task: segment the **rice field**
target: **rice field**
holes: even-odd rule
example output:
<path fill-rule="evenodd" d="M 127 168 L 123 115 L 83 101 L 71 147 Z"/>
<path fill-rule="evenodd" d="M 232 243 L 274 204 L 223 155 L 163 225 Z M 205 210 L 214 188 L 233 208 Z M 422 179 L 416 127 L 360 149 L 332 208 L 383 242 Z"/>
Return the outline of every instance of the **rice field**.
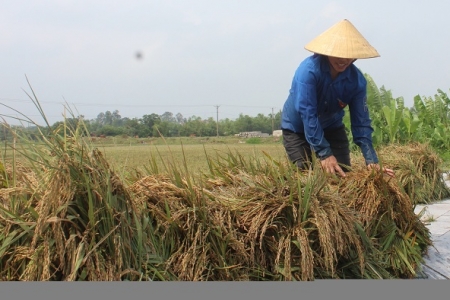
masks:
<path fill-rule="evenodd" d="M 264 152 L 278 160 L 282 160 L 286 157 L 284 149 L 279 138 L 257 138 L 255 144 L 247 143 L 245 139 L 233 137 L 205 138 L 153 138 L 107 137 L 103 139 L 86 139 L 91 146 L 100 149 L 108 161 L 116 168 L 124 170 L 142 169 L 147 167 L 156 161 L 157 165 L 162 171 L 165 167 L 166 162 L 170 161 L 180 166 L 187 164 L 189 170 L 194 172 L 206 170 L 208 166 L 207 161 L 207 157 L 217 157 L 222 156 L 230 152 L 239 153 L 246 158 L 264 156 Z M 5 144 L 0 144 L 0 151 L 2 159 L 10 162 L 14 156 L 20 159 L 21 155 L 20 151 L 13 152 L 10 145 L 5 147 Z M 32 143 L 31 147 L 36 147 L 36 143 Z M 27 148 L 30 145 L 22 145 Z M 21 160 L 26 162 L 26 158 Z"/>
<path fill-rule="evenodd" d="M 360 155 L 353 153 L 353 171 L 344 179 L 324 174 L 318 165 L 308 171 L 300 171 L 287 161 L 282 145 L 275 141 L 229 142 L 224 140 L 207 143 L 178 143 L 174 140 L 152 141 L 144 144 L 132 140 L 116 141 L 112 143 L 93 141 L 79 134 L 82 130 L 62 125 L 52 131 L 42 129 L 41 135 L 32 139 L 24 132 L 18 132 L 13 149 L 6 145 L 0 167 L 0 279 L 28 281 L 96 281 L 143 280 L 180 281 L 281 281 L 327 279 L 368 279 L 415 278 L 428 246 L 432 244 L 428 230 L 414 211 L 414 204 L 448 196 L 449 192 L 442 180 L 441 160 L 427 144 L 395 145 L 380 150 L 380 159 L 388 166 L 396 170 L 395 180 L 382 173 L 366 170 Z"/>
<path fill-rule="evenodd" d="M 131 169 L 142 169 L 148 167 L 155 160 L 160 170 L 164 170 L 167 163 L 170 162 L 176 165 L 181 166 L 186 165 L 190 172 L 195 172 L 206 171 L 208 168 L 208 157 L 216 157 L 225 156 L 229 153 L 238 153 L 248 159 L 251 157 L 263 157 L 265 153 L 277 160 L 284 160 L 286 156 L 282 144 L 261 144 L 257 145 L 245 144 L 190 144 L 186 145 L 148 145 L 126 146 L 122 145 L 100 148 L 109 162 L 118 168 Z"/>

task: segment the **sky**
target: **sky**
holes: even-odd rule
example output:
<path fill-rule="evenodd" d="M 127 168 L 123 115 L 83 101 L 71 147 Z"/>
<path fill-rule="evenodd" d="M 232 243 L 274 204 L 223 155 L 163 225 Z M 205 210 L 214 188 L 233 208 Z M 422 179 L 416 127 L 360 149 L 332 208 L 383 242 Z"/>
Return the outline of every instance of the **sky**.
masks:
<path fill-rule="evenodd" d="M 397 0 L 362 1 L 358 0 L 327 1 L 277 0 L 226 0 L 131 0 L 127 1 L 107 0 L 0 0 L 0 114 L 7 123 L 14 124 L 22 113 L 40 125 L 43 119 L 29 97 L 34 92 L 50 124 L 70 115 L 69 110 L 88 119 L 94 119 L 102 112 L 118 110 L 122 117 L 139 118 L 147 114 L 180 113 L 186 118 L 195 116 L 203 118 L 236 119 L 240 114 L 255 116 L 260 113 L 265 115 L 280 112 L 288 94 L 293 75 L 300 62 L 312 54 L 303 47 L 319 34 L 343 19 L 348 19 L 380 54 L 378 58 L 357 60 L 354 65 L 373 78 L 377 86 L 391 91 L 394 98 L 404 97 L 406 106 L 412 107 L 414 96 L 433 97 L 439 88 L 450 95 L 450 47 L 449 20 L 450 2 L 442 0 L 415 1 Z"/>

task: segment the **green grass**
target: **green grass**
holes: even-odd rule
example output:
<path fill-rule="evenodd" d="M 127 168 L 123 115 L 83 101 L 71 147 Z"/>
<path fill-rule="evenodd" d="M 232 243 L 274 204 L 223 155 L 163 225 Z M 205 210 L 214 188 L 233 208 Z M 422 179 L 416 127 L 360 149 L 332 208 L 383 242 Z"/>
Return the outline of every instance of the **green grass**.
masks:
<path fill-rule="evenodd" d="M 450 151 L 446 151 L 438 154 L 440 155 L 440 156 L 443 161 L 442 168 L 442 169 L 446 171 L 450 171 Z"/>
<path fill-rule="evenodd" d="M 205 170 L 208 168 L 206 154 L 210 156 L 220 154 L 232 152 L 237 152 L 246 157 L 254 156 L 259 157 L 263 157 L 263 151 L 267 153 L 276 160 L 282 160 L 286 159 L 285 151 L 281 142 L 280 138 L 268 137 L 270 138 L 258 138 L 256 143 L 252 138 L 248 139 L 236 137 L 207 137 L 149 138 L 116 137 L 94 138 L 92 145 L 93 148 L 97 147 L 104 153 L 107 159 L 115 168 L 123 170 L 139 169 L 149 165 L 154 160 L 159 168 L 164 168 L 164 161 L 174 161 L 181 166 L 185 158 L 189 170 L 194 171 Z M 0 146 L 1 157 L 6 161 L 11 160 L 13 156 L 13 152 L 10 145 L 6 145 L 3 142 Z M 444 171 L 450 170 L 450 152 L 440 153 L 443 162 L 442 167 Z M 20 154 L 16 153 L 16 159 L 19 161 L 24 161 Z"/>
<path fill-rule="evenodd" d="M 100 137 L 93 138 L 94 144 L 107 146 L 120 145 L 168 145 L 209 144 L 240 144 L 244 143 L 257 144 L 281 144 L 281 141 L 279 137 L 255 138 L 245 138 L 233 136 L 207 137 L 157 137 L 137 138 L 125 136 L 118 136 L 114 137 L 98 138 Z"/>
<path fill-rule="evenodd" d="M 282 160 L 286 159 L 284 149 L 281 144 L 236 144 L 232 145 L 228 144 L 200 144 L 174 145 L 150 145 L 126 146 L 122 145 L 106 147 L 98 147 L 104 153 L 107 160 L 116 168 L 127 170 L 140 169 L 150 165 L 154 160 L 160 170 L 164 170 L 164 163 L 170 162 L 176 165 L 181 166 L 186 162 L 188 169 L 193 172 L 202 171 L 206 171 L 208 167 L 207 157 L 212 157 L 223 156 L 231 152 L 238 153 L 244 157 L 248 158 L 253 157 L 264 157 L 263 152 L 267 153 L 276 160 Z"/>
<path fill-rule="evenodd" d="M 186 163 L 188 170 L 193 172 L 204 171 L 208 170 L 207 156 L 212 157 L 222 156 L 228 153 L 238 153 L 244 157 L 248 158 L 253 157 L 264 157 L 263 151 L 277 160 L 285 160 L 286 157 L 283 145 L 278 138 L 260 138 L 258 144 L 247 143 L 246 139 L 235 137 L 222 137 L 216 138 L 200 137 L 188 138 L 144 138 L 108 137 L 106 138 L 96 138 L 91 144 L 91 148 L 97 148 L 103 152 L 108 162 L 117 170 L 126 172 L 138 169 L 143 169 L 155 163 L 158 168 L 163 171 L 168 162 L 180 166 Z M 26 163 L 27 160 L 18 153 L 13 153 L 10 145 L 2 143 L 0 147 L 1 158 L 5 161 L 11 161 L 15 155 L 16 160 Z M 37 147 L 44 146 L 37 143 L 29 147 Z"/>

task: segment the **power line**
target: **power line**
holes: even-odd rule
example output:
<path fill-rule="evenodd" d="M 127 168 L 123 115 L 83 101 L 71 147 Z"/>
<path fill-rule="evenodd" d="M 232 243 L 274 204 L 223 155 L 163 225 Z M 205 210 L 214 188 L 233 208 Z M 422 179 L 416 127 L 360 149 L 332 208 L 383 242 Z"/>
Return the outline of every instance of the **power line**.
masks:
<path fill-rule="evenodd" d="M 222 107 L 221 116 L 222 118 L 233 119 L 242 114 L 247 115 L 256 115 L 255 109 L 268 108 L 268 106 L 260 106 L 223 104 L 219 105 L 205 104 L 188 104 L 184 105 L 166 104 L 147 104 L 143 105 L 127 104 L 116 104 L 112 103 L 108 104 L 94 103 L 69 103 L 46 101 L 38 101 L 43 107 L 44 112 L 49 110 L 50 114 L 45 114 L 45 118 L 54 122 L 60 121 L 63 117 L 62 114 L 57 114 L 50 112 L 56 108 L 49 109 L 50 107 L 44 104 L 59 104 L 65 108 L 78 104 L 80 107 L 84 105 L 93 107 L 96 106 L 101 107 L 99 112 L 95 113 L 93 109 L 86 109 L 74 107 L 74 114 L 82 115 L 88 120 L 95 120 L 99 113 L 118 109 L 122 112 L 123 117 L 132 119 L 141 117 L 136 115 L 136 108 L 138 108 L 140 113 L 143 111 L 142 107 L 148 107 L 149 109 L 159 107 L 163 108 L 166 107 L 170 111 L 170 107 L 174 107 L 179 108 L 178 112 L 186 116 L 198 116 L 202 118 L 208 118 L 215 113 L 216 115 L 216 133 L 219 137 L 219 108 Z M 0 98 L 0 107 L 3 105 L 14 110 L 11 104 L 7 105 L 1 102 L 11 101 L 18 103 L 29 103 L 30 105 L 34 105 L 31 99 L 4 98 Z M 33 111 L 29 113 L 24 112 L 23 111 L 25 118 L 33 118 L 32 119 L 43 116 Z M 11 112 L 10 114 L 3 112 L 3 116 L 9 119 L 16 119 L 14 116 L 19 112 Z M 252 108 L 253 113 L 242 111 L 237 111 L 237 109 L 233 109 L 233 107 Z M 215 108 L 214 111 L 206 108 L 208 107 Z M 272 110 L 272 119 L 273 115 L 274 107 L 270 107 Z M 261 110 L 256 113 L 260 114 Z M 27 106 L 27 110 L 29 110 L 29 106 Z M 107 109 L 109 105 L 111 109 Z M 274 129 L 274 124 L 271 125 Z M 224 110 L 223 108 L 229 108 Z M 24 106 L 21 104 L 20 107 Z"/>
<path fill-rule="evenodd" d="M 118 103 L 97 103 L 93 102 L 89 103 L 77 102 L 62 102 L 39 100 L 39 103 L 44 104 L 59 104 L 63 105 L 67 104 L 71 105 L 88 106 L 99 106 L 103 107 L 107 106 L 124 107 L 203 107 L 212 106 L 217 107 L 210 104 L 130 104 L 128 103 L 124 104 Z M 270 106 L 246 105 L 238 105 L 226 104 L 221 106 L 232 107 L 255 108 L 273 108 Z M 0 98 L 0 101 L 6 101 L 21 102 L 32 103 L 32 101 L 28 99 L 3 98 Z"/>

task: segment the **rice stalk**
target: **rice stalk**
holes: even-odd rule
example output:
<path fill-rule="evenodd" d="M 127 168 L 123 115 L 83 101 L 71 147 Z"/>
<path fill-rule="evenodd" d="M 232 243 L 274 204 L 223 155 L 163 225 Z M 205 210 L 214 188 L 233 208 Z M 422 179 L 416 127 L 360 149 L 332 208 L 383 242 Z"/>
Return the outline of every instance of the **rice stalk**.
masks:
<path fill-rule="evenodd" d="M 340 193 L 347 201 L 348 206 L 358 212 L 359 217 L 366 233 L 373 241 L 375 246 L 379 249 L 380 259 L 387 264 L 386 268 L 394 277 L 409 278 L 415 277 L 417 269 L 423 261 L 423 254 L 431 243 L 429 231 L 414 212 L 413 206 L 409 197 L 403 190 L 401 184 L 397 180 L 388 178 L 381 172 L 371 172 L 363 169 L 348 176 L 340 189 Z"/>
<path fill-rule="evenodd" d="M 450 189 L 445 183 L 443 176 L 442 164 L 442 160 L 429 144 L 415 143 L 410 143 L 405 145 L 393 144 L 388 145 L 378 150 L 380 161 L 385 165 L 391 168 L 395 171 L 397 180 L 399 181 L 400 185 L 408 195 L 413 204 L 426 203 L 432 203 L 450 197 Z M 358 155 L 355 160 L 359 168 L 363 162 Z"/>
<path fill-rule="evenodd" d="M 300 171 L 287 161 L 278 162 L 266 154 L 262 157 L 247 159 L 239 153 L 220 153 L 214 158 L 206 155 L 210 172 L 195 177 L 189 174 L 186 162 L 178 165 L 174 157 L 165 162 L 163 171 L 158 169 L 155 160 L 148 167 L 129 176 L 127 183 L 110 167 L 106 158 L 85 139 L 87 130 L 82 120 L 73 128 L 67 121 L 54 128 L 37 126 L 38 134 L 33 140 L 25 132 L 17 131 L 15 136 L 19 142 L 13 149 L 28 160 L 29 172 L 14 163 L 11 171 L 5 165 L 0 193 L 0 278 L 10 280 L 174 280 L 197 281 L 228 280 L 312 280 L 319 278 L 412 278 L 421 261 L 426 247 L 430 245 L 429 232 L 414 213 L 410 192 L 418 198 L 417 188 L 408 190 L 400 171 L 398 179 L 389 179 L 376 172 L 363 171 L 356 162 L 347 178 L 340 179 L 327 176 L 317 166 L 307 171 Z M 422 155 L 414 161 L 415 177 L 437 182 L 438 163 Z M 393 162 L 382 160 L 388 166 Z"/>
<path fill-rule="evenodd" d="M 28 159 L 39 184 L 35 186 L 26 185 L 33 191 L 30 201 L 19 196 L 23 206 L 13 208 L 25 210 L 25 214 L 19 214 L 5 209 L 1 211 L 1 226 L 7 229 L 1 248 L 7 253 L 14 255 L 17 247 L 29 254 L 20 256 L 3 256 L 1 262 L 1 276 L 15 274 L 13 280 L 121 280 L 130 279 L 151 280 L 156 277 L 166 279 L 169 273 L 158 272 L 161 266 L 157 263 L 152 264 L 155 260 L 147 233 L 135 234 L 137 228 L 142 228 L 141 222 L 146 218 L 137 213 L 128 191 L 101 153 L 97 149 L 92 149 L 83 137 L 88 132 L 82 120 L 74 127 L 65 122 L 54 128 L 37 126 L 39 145 L 34 147 L 35 140 L 31 139 L 26 131 L 15 133 L 20 141 L 19 148 L 15 149 Z M 31 223 L 32 230 L 25 230 L 24 226 L 17 228 L 9 227 L 10 223 L 26 224 Z M 21 267 L 21 273 L 11 272 L 11 262 Z M 11 197 L 7 201 L 6 207 L 10 208 L 13 202 Z M 138 235 L 142 240 L 136 241 Z"/>

